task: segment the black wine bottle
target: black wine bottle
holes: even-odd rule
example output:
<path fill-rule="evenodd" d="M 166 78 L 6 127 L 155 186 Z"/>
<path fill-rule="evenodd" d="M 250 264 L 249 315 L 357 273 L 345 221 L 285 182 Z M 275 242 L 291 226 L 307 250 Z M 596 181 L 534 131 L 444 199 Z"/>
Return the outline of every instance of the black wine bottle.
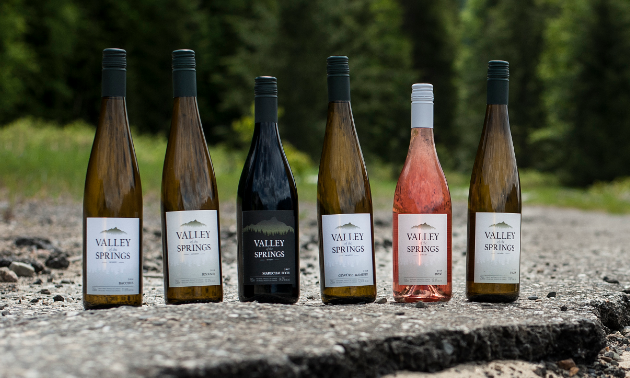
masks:
<path fill-rule="evenodd" d="M 508 111 L 509 66 L 507 61 L 489 61 L 488 72 L 487 105 L 483 129 L 472 172 L 469 190 L 468 209 L 468 239 L 466 293 L 468 299 L 473 301 L 506 302 L 513 301 L 518 298 L 520 286 L 521 212 L 521 197 L 520 182 L 510 130 Z"/>
<path fill-rule="evenodd" d="M 100 117 L 93 144 L 87 171 L 84 193 L 83 216 L 83 304 L 85 308 L 104 308 L 122 305 L 142 306 L 142 227 L 143 207 L 141 183 L 134 149 L 128 123 L 126 107 L 126 51 L 121 49 L 105 49 L 103 53 L 102 72 L 102 96 Z"/>
<path fill-rule="evenodd" d="M 199 114 L 197 101 L 195 52 L 191 50 L 177 50 L 172 52 L 173 84 L 173 93 L 174 101 L 171 128 L 164 163 L 162 181 L 161 204 L 165 301 L 170 304 L 198 302 L 219 302 L 223 297 L 221 266 L 219 222 L 219 204 L 216 181 L 212 163 L 205 140 Z"/>
<path fill-rule="evenodd" d="M 298 197 L 294 178 L 283 149 L 278 131 L 277 102 L 277 82 L 275 77 L 257 77 L 255 81 L 255 126 L 251 146 L 240 178 L 237 195 L 237 214 L 239 297 L 240 301 L 252 301 L 282 303 L 295 303 L 299 297 L 299 254 Z"/>
<path fill-rule="evenodd" d="M 323 303 L 331 304 L 373 302 L 376 297 L 376 287 L 373 227 L 373 212 L 370 185 L 353 118 L 350 101 L 350 87 L 348 58 L 344 56 L 331 56 L 327 61 L 329 103 L 325 135 L 318 176 L 317 202 L 319 242 L 320 282 Z"/>

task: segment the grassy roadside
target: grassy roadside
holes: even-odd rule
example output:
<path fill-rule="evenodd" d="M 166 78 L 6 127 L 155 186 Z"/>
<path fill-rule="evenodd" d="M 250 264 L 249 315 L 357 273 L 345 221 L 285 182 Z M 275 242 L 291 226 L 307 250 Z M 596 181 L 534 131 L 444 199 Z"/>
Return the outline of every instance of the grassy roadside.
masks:
<path fill-rule="evenodd" d="M 69 197 L 79 201 L 82 197 L 86 170 L 94 134 L 94 128 L 82 122 L 77 122 L 62 127 L 30 119 L 22 119 L 0 129 L 0 190 L 6 199 Z M 620 179 L 610 183 L 598 183 L 586 189 L 574 189 L 561 187 L 553 175 L 524 170 L 521 175 L 524 203 L 529 204 L 544 205 L 606 211 L 613 213 L 630 213 L 630 178 Z M 159 199 L 162 167 L 166 146 L 165 136 L 150 136 L 133 133 L 135 147 L 145 196 Z M 210 152 L 213 160 L 221 201 L 234 201 L 237 187 L 246 152 L 230 150 L 224 146 L 210 146 Z M 289 146 L 286 152 L 293 167 L 301 201 L 316 201 L 317 167 L 304 161 L 304 157 Z M 390 170 L 377 164 L 368 164 L 375 207 L 385 209 L 390 208 L 396 183 L 391 177 Z M 468 193 L 467 187 L 469 178 L 460 173 L 450 172 L 447 176 L 453 200 L 466 201 Z"/>

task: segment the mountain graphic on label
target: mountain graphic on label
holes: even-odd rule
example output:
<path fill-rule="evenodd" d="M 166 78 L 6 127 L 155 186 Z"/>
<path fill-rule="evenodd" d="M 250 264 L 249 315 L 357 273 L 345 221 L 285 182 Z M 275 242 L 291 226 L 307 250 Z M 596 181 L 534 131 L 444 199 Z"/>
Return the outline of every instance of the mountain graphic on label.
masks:
<path fill-rule="evenodd" d="M 127 233 L 121 230 L 116 227 L 110 229 L 102 231 L 101 233 L 114 234 L 125 234 Z"/>
<path fill-rule="evenodd" d="M 205 224 L 200 222 L 195 219 L 195 220 L 183 224 L 179 227 L 189 226 L 187 227 L 204 227 L 207 225 Z"/>
<path fill-rule="evenodd" d="M 502 228 L 511 228 L 513 227 L 504 222 L 500 222 L 489 226 L 489 227 Z"/>
<path fill-rule="evenodd" d="M 243 232 L 255 232 L 262 233 L 266 235 L 276 235 L 285 234 L 290 232 L 294 232 L 293 228 L 280 221 L 279 222 L 275 216 L 272 219 L 266 220 L 261 221 L 255 224 L 248 225 L 248 226 L 243 228 Z"/>
<path fill-rule="evenodd" d="M 349 223 L 336 227 L 336 229 L 346 229 L 344 230 L 353 229 L 360 229 L 360 227 L 356 226 L 349 222 Z"/>
<path fill-rule="evenodd" d="M 425 222 L 425 223 L 411 227 L 412 229 L 416 229 L 427 230 L 434 229 L 436 228 L 430 225 Z"/>

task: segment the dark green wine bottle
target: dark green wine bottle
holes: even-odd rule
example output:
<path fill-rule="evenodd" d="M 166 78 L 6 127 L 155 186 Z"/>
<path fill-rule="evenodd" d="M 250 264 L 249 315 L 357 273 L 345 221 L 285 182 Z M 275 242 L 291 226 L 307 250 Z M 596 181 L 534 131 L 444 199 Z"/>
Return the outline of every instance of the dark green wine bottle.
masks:
<path fill-rule="evenodd" d="M 509 66 L 507 61 L 490 61 L 488 68 L 487 106 L 483 129 L 472 172 L 469 190 L 468 207 L 468 237 L 466 295 L 471 301 L 509 302 L 518 299 L 520 284 L 521 214 L 521 197 L 520 182 L 510 130 L 508 111 Z"/>
<path fill-rule="evenodd" d="M 320 283 L 323 303 L 331 304 L 373 302 L 376 297 L 376 284 L 373 233 L 373 212 L 370 185 L 353 118 L 350 101 L 350 87 L 348 58 L 344 56 L 331 56 L 327 61 L 329 103 L 325 135 L 318 176 L 317 201 L 319 239 Z"/>
<path fill-rule="evenodd" d="M 205 139 L 199 114 L 197 101 L 195 52 L 191 50 L 175 50 L 172 54 L 174 104 L 171 127 L 164 163 L 162 179 L 161 205 L 165 302 L 171 304 L 221 301 L 223 297 L 221 266 L 219 222 L 219 204 L 216 181 L 212 163 Z"/>
<path fill-rule="evenodd" d="M 244 301 L 252 301 L 282 303 L 295 303 L 299 298 L 299 258 L 298 195 L 293 175 L 283 149 L 278 130 L 277 100 L 277 82 L 275 77 L 256 77 L 255 82 L 255 124 L 252 142 L 239 183 L 237 195 L 237 229 L 238 245 L 237 256 L 239 280 L 239 300 Z"/>
<path fill-rule="evenodd" d="M 141 183 L 134 149 L 128 123 L 126 105 L 126 51 L 121 49 L 105 49 L 103 53 L 102 72 L 102 99 L 100 116 L 87 170 L 84 194 L 83 215 L 83 303 L 85 308 L 104 308 L 123 305 L 142 306 L 142 233 L 143 207 Z"/>

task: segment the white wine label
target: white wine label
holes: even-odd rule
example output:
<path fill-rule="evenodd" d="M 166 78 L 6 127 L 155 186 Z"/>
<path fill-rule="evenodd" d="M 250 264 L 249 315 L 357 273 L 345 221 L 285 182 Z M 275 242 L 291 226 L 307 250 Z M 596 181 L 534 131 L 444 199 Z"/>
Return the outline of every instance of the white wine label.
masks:
<path fill-rule="evenodd" d="M 219 246 L 219 238 L 218 215 L 216 210 L 192 210 L 190 211 L 178 211 L 166 212 L 166 231 L 167 240 L 169 287 L 185 287 L 221 285 Z"/>
<path fill-rule="evenodd" d="M 398 218 L 398 285 L 447 285 L 448 253 L 447 247 L 448 237 L 447 225 L 448 216 L 444 214 L 395 214 Z"/>
<path fill-rule="evenodd" d="M 520 213 L 493 213 L 477 212 L 476 216 L 475 229 L 475 252 L 474 283 L 482 283 L 516 284 L 520 282 L 521 217 Z"/>
<path fill-rule="evenodd" d="M 370 213 L 362 214 L 346 214 L 322 215 L 322 227 L 325 276 L 325 287 L 369 286 L 374 284 L 373 254 L 372 245 L 372 225 Z"/>
<path fill-rule="evenodd" d="M 140 294 L 140 222 L 139 218 L 87 218 L 86 242 L 87 259 L 86 263 L 87 279 L 87 294 L 94 295 L 135 295 Z"/>

